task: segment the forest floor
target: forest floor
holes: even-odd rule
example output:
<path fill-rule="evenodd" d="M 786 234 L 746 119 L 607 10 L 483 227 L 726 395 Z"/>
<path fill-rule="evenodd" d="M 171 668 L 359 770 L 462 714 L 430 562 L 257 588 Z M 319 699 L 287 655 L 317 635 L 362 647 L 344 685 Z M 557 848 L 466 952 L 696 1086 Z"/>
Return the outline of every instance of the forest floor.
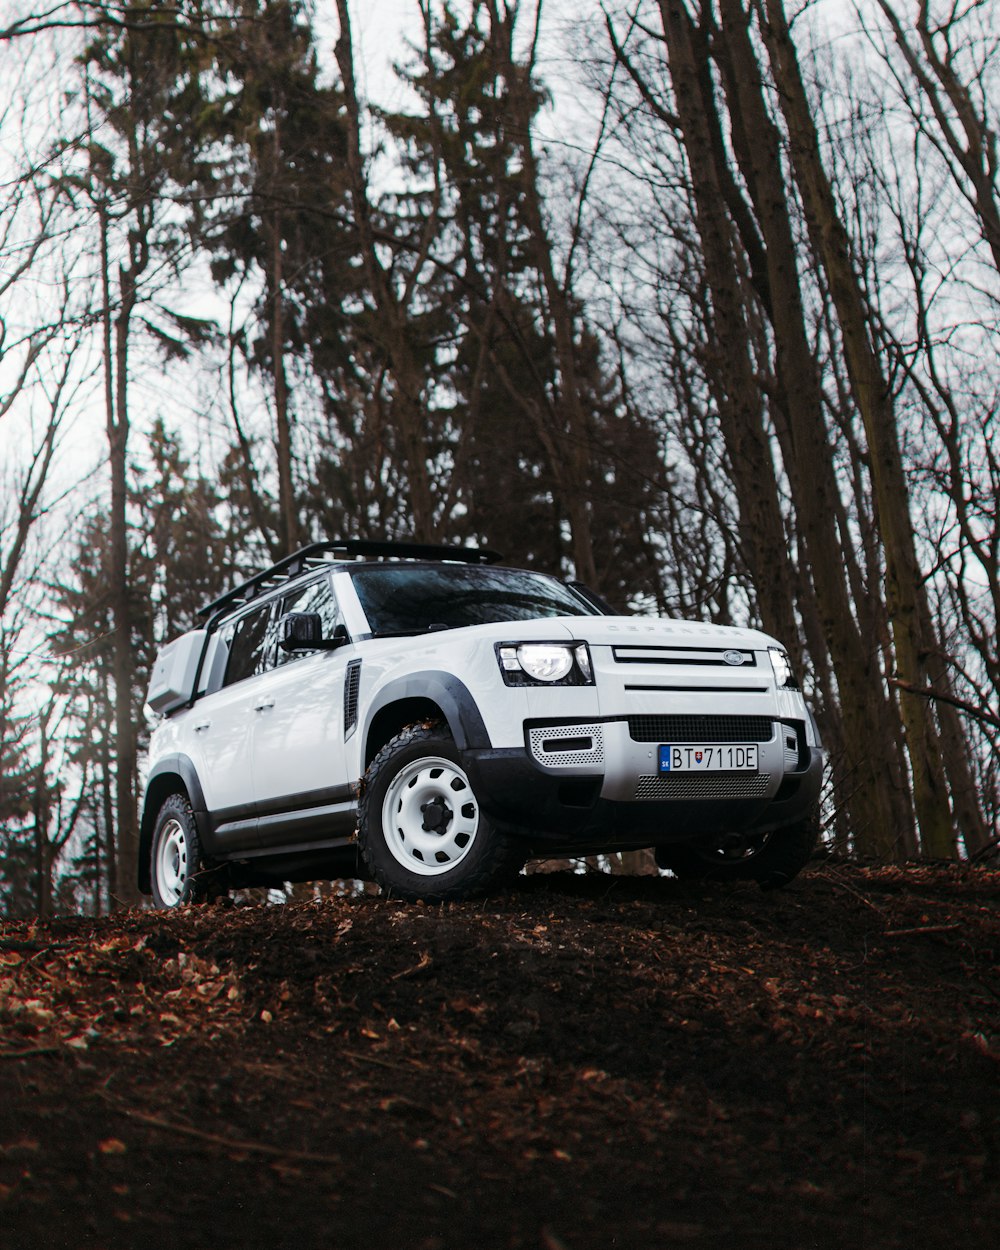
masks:
<path fill-rule="evenodd" d="M 339 1250 L 594 1250 L 683 1247 L 977 1248 L 995 1245 L 1000 1219 L 1000 872 L 952 868 L 870 869 L 818 862 L 786 890 L 765 894 L 754 886 L 692 887 L 668 878 L 536 875 L 489 901 L 433 909 L 364 895 L 279 906 L 209 906 L 0 926 L 0 1244 L 6 1250 L 141 1247 L 286 1247 Z"/>

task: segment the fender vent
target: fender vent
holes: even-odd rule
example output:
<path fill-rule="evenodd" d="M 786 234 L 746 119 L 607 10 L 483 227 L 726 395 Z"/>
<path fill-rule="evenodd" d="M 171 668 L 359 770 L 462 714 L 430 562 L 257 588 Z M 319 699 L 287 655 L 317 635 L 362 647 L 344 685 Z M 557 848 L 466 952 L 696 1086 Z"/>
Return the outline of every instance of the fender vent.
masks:
<path fill-rule="evenodd" d="M 361 660 L 353 660 L 348 664 L 345 675 L 344 696 L 344 734 L 345 738 L 350 735 L 357 726 Z"/>
<path fill-rule="evenodd" d="M 532 755 L 538 763 L 549 767 L 582 765 L 596 767 L 604 764 L 603 730 L 600 724 L 574 725 L 565 726 L 536 727 L 529 731 L 529 746 Z"/>

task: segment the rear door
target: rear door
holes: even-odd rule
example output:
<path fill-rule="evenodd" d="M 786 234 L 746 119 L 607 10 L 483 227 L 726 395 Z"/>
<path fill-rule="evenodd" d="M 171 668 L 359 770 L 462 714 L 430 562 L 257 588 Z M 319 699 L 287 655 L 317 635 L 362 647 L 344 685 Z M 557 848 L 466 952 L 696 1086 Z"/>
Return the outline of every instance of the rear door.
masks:
<path fill-rule="evenodd" d="M 198 700 L 192 712 L 191 750 L 215 834 L 216 850 L 227 852 L 256 844 L 256 810 L 251 761 L 251 737 L 259 676 L 267 667 L 271 634 L 271 607 L 264 604 L 219 629 L 229 653 L 221 689 Z"/>

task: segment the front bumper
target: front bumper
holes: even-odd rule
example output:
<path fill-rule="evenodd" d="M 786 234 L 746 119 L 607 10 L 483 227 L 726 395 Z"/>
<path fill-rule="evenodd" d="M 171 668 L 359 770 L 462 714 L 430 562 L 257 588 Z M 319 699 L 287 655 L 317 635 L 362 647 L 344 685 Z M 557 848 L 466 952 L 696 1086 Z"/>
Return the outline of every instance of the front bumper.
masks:
<path fill-rule="evenodd" d="M 767 830 L 795 823 L 812 812 L 818 803 L 825 763 L 823 748 L 807 744 L 804 725 L 774 721 L 771 739 L 759 742 L 757 773 L 658 774 L 656 741 L 637 741 L 627 720 L 555 725 L 537 721 L 526 728 L 526 748 L 482 749 L 463 752 L 464 763 L 485 813 L 505 831 L 523 836 L 548 853 L 560 846 L 583 853 L 684 841 L 699 835 L 748 830 Z"/>

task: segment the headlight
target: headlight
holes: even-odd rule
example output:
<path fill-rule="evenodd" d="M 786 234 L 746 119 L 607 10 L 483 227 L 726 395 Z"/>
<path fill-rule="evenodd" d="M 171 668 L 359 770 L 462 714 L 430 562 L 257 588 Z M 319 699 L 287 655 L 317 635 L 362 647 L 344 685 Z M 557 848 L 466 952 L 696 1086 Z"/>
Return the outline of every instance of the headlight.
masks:
<path fill-rule="evenodd" d="M 588 649 L 585 643 L 540 643 L 500 644 L 497 648 L 498 659 L 505 683 L 512 686 L 540 684 L 551 685 L 593 685 L 592 668 Z"/>
<path fill-rule="evenodd" d="M 773 670 L 775 675 L 777 688 L 783 688 L 798 689 L 798 684 L 786 652 L 782 649 L 777 647 L 769 647 L 768 650 Z"/>
<path fill-rule="evenodd" d="M 537 681 L 556 682 L 565 678 L 573 668 L 573 656 L 571 650 L 567 647 L 543 644 L 545 645 L 523 645 L 517 648 L 515 655 L 520 668 L 530 677 Z"/>

